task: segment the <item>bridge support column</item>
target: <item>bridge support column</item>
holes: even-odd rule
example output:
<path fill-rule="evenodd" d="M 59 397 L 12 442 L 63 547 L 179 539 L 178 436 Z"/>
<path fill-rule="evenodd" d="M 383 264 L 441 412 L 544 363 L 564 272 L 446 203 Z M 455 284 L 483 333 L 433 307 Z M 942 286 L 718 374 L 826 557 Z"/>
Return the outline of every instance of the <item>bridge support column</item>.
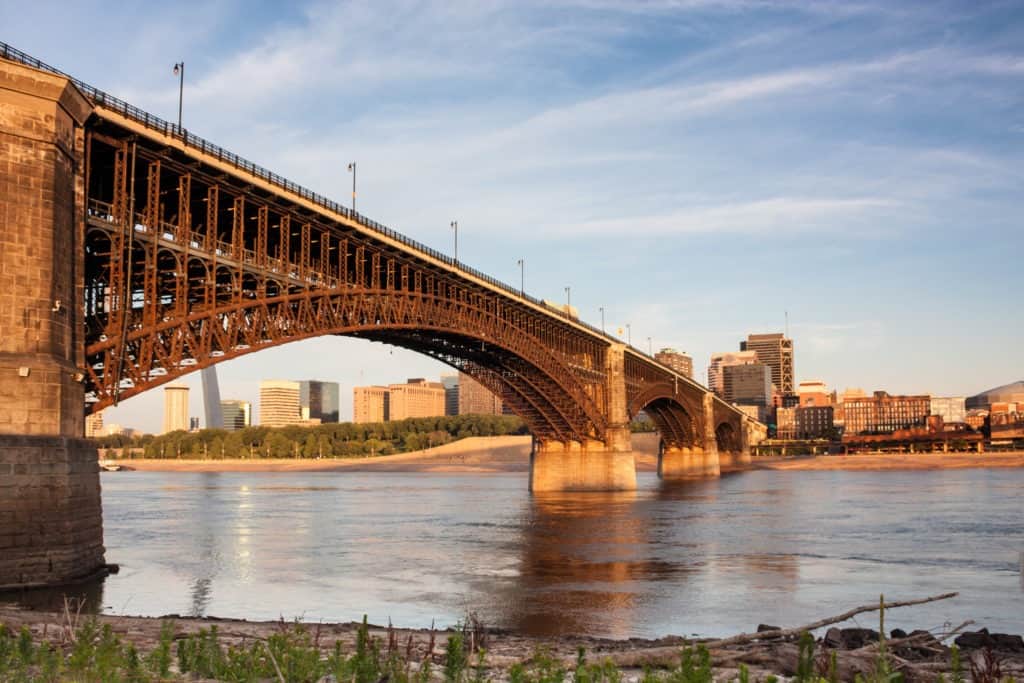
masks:
<path fill-rule="evenodd" d="M 751 443 L 750 424 L 748 418 L 743 418 L 741 422 L 738 436 L 739 442 L 739 450 L 729 451 L 719 451 L 719 458 L 720 470 L 722 473 L 740 471 L 748 469 L 752 462 L 751 451 Z"/>
<path fill-rule="evenodd" d="M 670 481 L 675 480 L 719 476 L 720 469 L 717 449 L 710 452 L 699 446 L 693 447 L 665 447 L 660 450 L 658 461 L 658 474 L 661 479 Z"/>
<path fill-rule="evenodd" d="M 550 442 L 536 445 L 531 455 L 530 488 L 531 492 L 570 491 L 620 491 L 636 489 L 635 459 L 632 451 L 625 382 L 624 354 L 625 344 L 613 344 L 606 354 L 606 367 L 609 425 L 603 441 L 573 442 L 566 443 Z"/>
<path fill-rule="evenodd" d="M 83 161 L 84 141 L 83 127 L 91 106 L 67 80 L 0 59 L 0 192 L 5 206 L 0 225 L 0 413 L 0 587 L 62 584 L 91 575 L 104 567 L 97 449 L 84 439 L 84 392 L 81 368 L 84 362 L 84 326 L 82 317 L 84 201 Z"/>
<path fill-rule="evenodd" d="M 703 419 L 701 424 L 703 446 L 697 445 L 690 447 L 667 447 L 659 450 L 658 473 L 663 480 L 675 480 L 719 476 L 721 471 L 715 430 L 713 394 L 704 393 L 702 407 Z"/>

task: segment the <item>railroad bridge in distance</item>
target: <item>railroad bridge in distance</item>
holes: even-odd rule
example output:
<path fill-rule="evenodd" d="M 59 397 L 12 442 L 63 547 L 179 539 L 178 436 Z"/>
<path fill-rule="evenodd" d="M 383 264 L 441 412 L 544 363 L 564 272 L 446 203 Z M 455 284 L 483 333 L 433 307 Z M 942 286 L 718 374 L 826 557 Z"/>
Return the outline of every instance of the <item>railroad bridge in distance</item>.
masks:
<path fill-rule="evenodd" d="M 0 286 L 0 587 L 62 584 L 87 576 L 104 565 L 97 451 L 84 437 L 84 416 L 204 367 L 277 345 L 322 335 L 348 335 L 395 345 L 431 356 L 479 380 L 525 421 L 535 439 L 529 484 L 532 492 L 626 490 L 637 487 L 628 423 L 642 409 L 652 418 L 661 435 L 659 474 L 663 479 L 713 476 L 749 461 L 750 443 L 763 434 L 763 427 L 694 382 L 617 339 L 488 276 L 0 43 Z"/>

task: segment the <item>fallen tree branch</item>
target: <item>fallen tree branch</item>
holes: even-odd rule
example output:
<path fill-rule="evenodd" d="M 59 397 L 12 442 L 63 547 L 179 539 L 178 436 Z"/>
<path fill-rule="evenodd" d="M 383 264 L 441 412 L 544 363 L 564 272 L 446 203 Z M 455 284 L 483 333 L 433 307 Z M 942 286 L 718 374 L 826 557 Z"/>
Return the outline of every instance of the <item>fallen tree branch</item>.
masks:
<path fill-rule="evenodd" d="M 886 639 L 886 648 L 895 648 L 910 645 L 916 647 L 923 647 L 915 644 L 919 641 L 926 641 L 930 638 L 940 642 L 959 634 L 966 627 L 974 624 L 974 620 L 968 620 L 953 629 L 947 632 L 936 634 L 927 632 L 896 639 Z M 856 653 L 869 653 L 877 650 L 879 646 L 879 642 L 874 642 L 852 651 Z"/>
<path fill-rule="evenodd" d="M 863 613 L 899 607 L 919 605 L 956 597 L 959 593 L 953 592 L 926 598 L 906 601 L 899 601 L 881 604 L 874 604 L 864 605 L 835 616 L 826 618 L 803 626 L 787 629 L 780 629 L 751 634 L 742 634 L 728 638 L 710 641 L 703 643 L 708 649 L 746 643 L 755 640 L 786 638 L 792 636 L 798 636 L 804 632 L 809 632 L 822 627 L 846 621 L 855 616 Z"/>
<path fill-rule="evenodd" d="M 879 603 L 855 608 L 836 616 L 827 618 L 796 628 L 765 631 L 754 634 L 743 634 L 719 640 L 703 641 L 699 643 L 709 649 L 713 659 L 729 661 L 731 657 L 721 651 L 724 647 L 746 644 L 757 641 L 778 640 L 847 620 L 858 614 L 880 610 Z M 644 666 L 675 666 L 678 662 L 683 645 L 675 645 L 641 649 L 625 652 L 612 652 L 605 655 L 601 661 L 609 660 L 617 666 L 631 668 L 640 668 Z M 886 609 L 898 607 L 918 605 L 951 598 L 959 594 L 954 592 L 915 600 L 890 602 L 883 605 Z M 574 661 L 567 656 L 563 663 L 567 666 L 572 666 Z"/>

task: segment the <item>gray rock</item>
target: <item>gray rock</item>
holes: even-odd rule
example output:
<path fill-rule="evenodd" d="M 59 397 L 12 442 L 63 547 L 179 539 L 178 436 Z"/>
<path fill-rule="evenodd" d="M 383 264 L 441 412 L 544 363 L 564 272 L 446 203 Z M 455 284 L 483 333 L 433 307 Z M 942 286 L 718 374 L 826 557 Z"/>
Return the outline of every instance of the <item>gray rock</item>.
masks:
<path fill-rule="evenodd" d="M 1021 635 L 1016 635 L 995 633 L 990 635 L 990 640 L 992 649 L 1004 652 L 1008 652 L 1019 653 L 1024 652 L 1024 639 Z"/>
<path fill-rule="evenodd" d="M 840 629 L 836 627 L 829 628 L 822 640 L 823 647 L 824 646 L 836 649 L 841 648 L 843 644 L 842 633 Z"/>
<path fill-rule="evenodd" d="M 856 649 L 880 640 L 879 633 L 871 629 L 861 628 L 846 628 L 841 629 L 842 649 Z"/>
<path fill-rule="evenodd" d="M 971 632 L 969 631 L 961 634 L 953 641 L 960 649 L 975 649 L 985 647 L 990 645 L 990 636 L 987 628 L 983 628 L 978 631 Z"/>

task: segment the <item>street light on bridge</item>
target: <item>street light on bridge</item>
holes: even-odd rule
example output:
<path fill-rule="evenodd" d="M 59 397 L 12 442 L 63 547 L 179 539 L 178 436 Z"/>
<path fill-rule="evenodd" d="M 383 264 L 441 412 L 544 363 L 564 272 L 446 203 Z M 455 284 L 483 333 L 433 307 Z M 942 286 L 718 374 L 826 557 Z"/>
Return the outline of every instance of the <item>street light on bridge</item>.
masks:
<path fill-rule="evenodd" d="M 455 262 L 458 262 L 458 221 L 451 221 L 450 226 L 454 233 L 454 258 Z"/>
<path fill-rule="evenodd" d="M 352 162 L 348 164 L 348 171 L 352 173 L 352 190 L 351 194 L 352 202 L 352 210 L 354 214 L 356 210 L 356 162 Z"/>
<path fill-rule="evenodd" d="M 627 343 L 630 347 L 631 345 L 631 326 L 628 322 L 625 326 L 626 327 L 627 337 Z"/>
<path fill-rule="evenodd" d="M 600 314 L 601 318 L 601 326 L 602 332 L 605 332 L 605 311 L 604 307 L 599 307 Z"/>
<path fill-rule="evenodd" d="M 567 308 L 571 308 L 571 287 L 567 285 L 564 289 L 567 297 Z M 568 309 L 567 312 L 568 314 Z"/>
<path fill-rule="evenodd" d="M 647 338 L 649 350 L 649 356 L 653 356 L 652 341 L 652 339 L 649 335 Z"/>
<path fill-rule="evenodd" d="M 179 77 L 179 97 L 178 120 L 178 128 L 180 133 L 182 123 L 182 112 L 183 90 L 184 67 L 184 63 L 183 61 L 175 63 L 173 67 L 173 74 Z"/>
<path fill-rule="evenodd" d="M 521 273 L 521 287 L 520 292 L 521 296 L 525 296 L 525 259 L 517 259 L 517 265 L 519 266 Z"/>

